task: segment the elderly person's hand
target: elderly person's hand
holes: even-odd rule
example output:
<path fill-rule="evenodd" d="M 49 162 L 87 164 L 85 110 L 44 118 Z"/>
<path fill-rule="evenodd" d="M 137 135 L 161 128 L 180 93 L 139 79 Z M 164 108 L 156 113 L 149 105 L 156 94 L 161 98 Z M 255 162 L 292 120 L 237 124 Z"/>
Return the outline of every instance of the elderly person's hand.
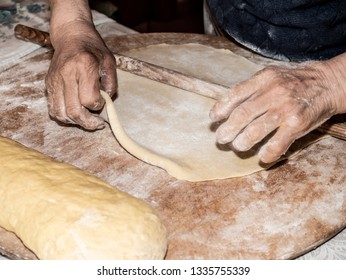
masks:
<path fill-rule="evenodd" d="M 100 95 L 100 89 L 102 89 L 111 95 L 115 93 L 117 85 L 116 72 L 116 66 L 114 57 L 105 45 L 102 39 L 96 30 L 92 22 L 90 12 L 87 1 L 81 0 L 55 0 L 51 1 L 52 7 L 52 14 L 50 31 L 52 44 L 55 50 L 46 79 L 46 85 L 48 97 L 48 105 L 49 113 L 51 117 L 65 123 L 70 123 L 77 124 L 88 130 L 94 130 L 104 128 L 104 121 L 91 111 L 100 110 L 105 103 Z"/>
<path fill-rule="evenodd" d="M 276 67 L 269 67 L 259 72 L 252 78 L 233 87 L 227 96 L 215 104 L 210 113 L 212 121 L 224 121 L 219 127 L 216 132 L 217 141 L 222 144 L 231 143 L 235 150 L 242 151 L 248 150 L 269 135 L 269 139 L 264 143 L 259 152 L 260 160 L 264 163 L 271 163 L 280 158 L 294 141 L 317 127 L 333 115 L 346 112 L 346 53 L 327 61 L 305 63 L 299 67 L 292 69 Z"/>

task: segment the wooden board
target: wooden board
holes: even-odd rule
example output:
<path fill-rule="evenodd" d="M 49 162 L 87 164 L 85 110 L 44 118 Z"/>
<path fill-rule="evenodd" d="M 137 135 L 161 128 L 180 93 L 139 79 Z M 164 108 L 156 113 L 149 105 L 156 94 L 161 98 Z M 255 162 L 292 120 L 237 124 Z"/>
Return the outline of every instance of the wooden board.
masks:
<path fill-rule="evenodd" d="M 346 142 L 331 137 L 310 146 L 293 159 L 279 164 L 270 170 L 239 178 L 208 182 L 191 183 L 174 179 L 162 170 L 139 161 L 121 148 L 115 140 L 109 128 L 91 133 L 72 126 L 58 124 L 48 118 L 44 81 L 51 57 L 51 53 L 45 53 L 26 60 L 0 74 L 0 135 L 11 138 L 55 158 L 60 161 L 67 162 L 92 173 L 114 186 L 146 201 L 156 209 L 168 231 L 169 247 L 166 259 L 288 259 L 298 256 L 322 243 L 344 228 L 346 217 L 346 176 L 345 172 Z M 112 51 L 119 52 L 159 43 L 180 44 L 195 42 L 219 48 L 228 48 L 258 63 L 268 64 L 270 61 L 238 47 L 223 38 L 196 34 L 164 34 L 140 34 L 109 38 L 105 41 Z M 23 259 L 31 259 L 35 256 L 25 248 L 13 234 L 0 229 L 0 252 L 12 258 Z"/>

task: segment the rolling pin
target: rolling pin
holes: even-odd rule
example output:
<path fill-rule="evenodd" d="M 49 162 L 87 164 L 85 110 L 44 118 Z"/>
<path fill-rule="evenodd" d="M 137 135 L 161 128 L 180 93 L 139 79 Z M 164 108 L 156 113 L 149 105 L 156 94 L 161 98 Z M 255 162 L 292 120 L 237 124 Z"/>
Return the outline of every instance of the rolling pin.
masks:
<path fill-rule="evenodd" d="M 198 78 L 156 65 L 134 58 L 119 54 L 114 54 L 117 68 L 146 78 L 185 90 L 216 99 L 220 98 L 222 96 L 228 91 L 228 87 L 218 84 L 198 79 Z M 19 24 L 15 26 L 15 36 L 19 39 L 40 45 L 44 47 L 53 49 L 50 39 L 49 33 L 23 25 Z M 345 116 L 341 114 L 336 121 L 332 119 L 322 124 L 317 130 L 343 140 L 346 140 L 346 129 Z"/>
<path fill-rule="evenodd" d="M 228 87 L 218 84 L 198 79 L 190 75 L 185 74 L 137 59 L 127 56 L 113 53 L 116 60 L 116 64 L 117 68 L 149 79 L 185 90 L 216 99 L 217 99 L 224 95 L 229 89 Z M 15 36 L 19 39 L 40 45 L 44 47 L 53 49 L 53 47 L 50 40 L 49 33 L 23 25 L 19 24 L 15 26 Z"/>

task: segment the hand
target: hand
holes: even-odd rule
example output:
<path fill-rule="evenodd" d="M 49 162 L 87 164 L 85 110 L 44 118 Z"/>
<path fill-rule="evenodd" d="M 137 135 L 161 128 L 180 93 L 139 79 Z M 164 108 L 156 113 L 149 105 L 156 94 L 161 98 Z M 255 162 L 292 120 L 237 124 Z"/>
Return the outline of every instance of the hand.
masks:
<path fill-rule="evenodd" d="M 88 130 L 102 129 L 105 125 L 103 120 L 98 116 L 91 112 L 100 110 L 104 104 L 104 101 L 100 95 L 100 89 L 102 89 L 111 95 L 115 93 L 117 85 L 116 72 L 116 65 L 114 57 L 105 45 L 102 39 L 94 28 L 93 24 L 87 21 L 78 20 L 59 26 L 59 30 L 55 30 L 54 43 L 53 45 L 55 50 L 46 79 L 46 85 L 48 97 L 48 109 L 51 117 L 65 123 L 77 124 Z"/>
<path fill-rule="evenodd" d="M 217 141 L 222 144 L 231 143 L 234 148 L 239 151 L 247 151 L 270 134 L 269 140 L 260 148 L 259 157 L 263 163 L 270 163 L 279 159 L 296 139 L 301 137 L 317 127 L 333 115 L 339 113 L 346 112 L 345 91 L 346 87 L 340 74 L 345 73 L 345 67 L 336 61 L 327 61 L 303 64 L 303 66 L 293 69 L 270 66 L 259 72 L 252 78 L 233 87 L 227 96 L 215 104 L 210 113 L 212 121 L 225 121 L 218 128 L 216 132 Z M 345 56 L 342 61 L 345 62 Z"/>

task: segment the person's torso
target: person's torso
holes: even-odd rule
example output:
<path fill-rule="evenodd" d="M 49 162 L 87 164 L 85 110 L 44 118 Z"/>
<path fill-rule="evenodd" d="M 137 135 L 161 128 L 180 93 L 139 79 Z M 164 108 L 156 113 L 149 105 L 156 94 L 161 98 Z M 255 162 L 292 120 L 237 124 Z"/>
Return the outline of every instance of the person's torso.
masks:
<path fill-rule="evenodd" d="M 218 26 L 226 33 L 242 44 L 257 52 L 273 58 L 298 61 L 316 59 L 327 59 L 342 53 L 346 51 L 346 0 L 288 0 L 284 1 L 280 0 L 207 0 L 210 11 Z"/>

